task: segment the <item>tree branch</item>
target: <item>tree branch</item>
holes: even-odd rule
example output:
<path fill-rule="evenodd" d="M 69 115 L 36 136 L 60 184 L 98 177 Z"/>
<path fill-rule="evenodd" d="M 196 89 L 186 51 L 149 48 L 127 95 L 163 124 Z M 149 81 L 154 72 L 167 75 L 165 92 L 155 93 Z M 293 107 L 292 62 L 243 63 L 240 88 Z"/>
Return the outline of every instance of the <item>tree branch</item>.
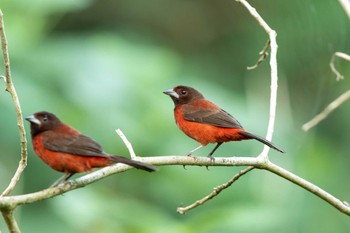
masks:
<path fill-rule="evenodd" d="M 319 187 L 311 183 L 269 161 L 265 161 L 259 157 L 216 157 L 214 164 L 208 157 L 171 156 L 156 156 L 152 157 L 139 157 L 140 161 L 160 166 L 161 165 L 175 165 L 198 166 L 250 166 L 252 167 L 266 170 L 276 174 L 296 184 L 324 200 L 345 214 L 350 216 L 350 208 L 346 202 L 341 201 Z M 48 199 L 75 189 L 83 187 L 113 174 L 120 173 L 133 168 L 129 166 L 121 164 L 116 164 L 90 173 L 76 179 L 65 182 L 55 187 L 53 187 L 40 191 L 23 195 L 7 196 L 0 197 L 0 210 L 6 210 L 13 209 L 20 205 L 32 203 Z M 249 172 L 247 167 L 247 170 L 243 170 L 244 173 Z"/>
<path fill-rule="evenodd" d="M 335 58 L 337 58 L 338 57 L 343 59 L 347 61 L 350 61 L 350 55 L 340 52 L 335 52 L 332 56 L 331 60 L 329 64 L 331 69 L 334 74 L 336 74 L 336 80 L 338 81 L 344 79 L 343 75 L 341 75 L 339 71 L 335 68 L 334 61 L 335 63 Z"/>
<path fill-rule="evenodd" d="M 332 112 L 347 100 L 350 99 L 350 90 L 348 90 L 348 91 L 344 93 L 335 100 L 328 105 L 324 110 L 308 122 L 303 125 L 302 128 L 304 131 L 308 131 L 310 129 L 315 126 L 323 120 Z M 339 81 L 345 78 L 344 77 L 335 67 L 335 63 L 334 65 L 335 60 L 337 57 L 343 59 L 347 61 L 350 61 L 350 55 L 340 52 L 335 52 L 332 56 L 331 60 L 329 64 L 332 71 L 336 76 L 336 80 Z M 344 10 L 350 18 L 350 0 L 339 0 L 340 3 Z"/>
<path fill-rule="evenodd" d="M 269 38 L 271 49 L 270 61 L 271 73 L 270 97 L 269 121 L 267 130 L 266 139 L 271 141 L 273 134 L 275 121 L 277 101 L 278 78 L 277 59 L 277 50 L 278 46 L 276 40 L 277 33 L 272 29 L 270 27 L 264 20 L 256 10 L 256 9 L 251 6 L 247 1 L 243 0 L 235 0 L 238 2 L 242 3 L 252 16 L 257 20 L 260 25 L 266 32 L 269 36 Z M 267 160 L 268 158 L 268 153 L 270 149 L 269 147 L 265 145 L 263 150 L 259 156 Z"/>
<path fill-rule="evenodd" d="M 305 131 L 307 131 L 316 125 L 323 120 L 332 112 L 347 100 L 350 99 L 350 90 L 348 90 L 348 91 L 344 93 L 335 100 L 328 105 L 324 110 L 308 122 L 303 125 L 302 128 Z M 336 80 L 339 81 L 345 78 L 344 77 L 335 67 L 335 63 L 334 65 L 335 60 L 337 57 L 345 60 L 350 62 L 350 55 L 340 52 L 335 52 L 332 56 L 331 60 L 329 64 L 332 71 L 336 76 Z M 339 0 L 339 1 L 342 6 L 344 10 L 350 18 L 350 0 Z"/>
<path fill-rule="evenodd" d="M 13 233 L 20 233 L 20 230 L 18 225 L 14 217 L 14 213 L 13 209 L 8 209 L 10 210 L 3 210 L 2 213 L 4 219 L 7 225 L 10 232 Z"/>
<path fill-rule="evenodd" d="M 124 134 L 120 129 L 116 129 L 116 131 L 119 136 L 122 140 L 127 148 L 129 152 L 131 159 L 133 159 L 133 160 L 137 158 L 137 157 L 131 144 Z"/>
<path fill-rule="evenodd" d="M 267 51 L 270 47 L 270 40 L 268 40 L 263 49 L 259 52 L 260 56 L 257 62 L 252 66 L 248 66 L 247 69 L 250 70 L 256 69 L 266 58 L 268 56 L 268 52 Z"/>
<path fill-rule="evenodd" d="M 242 170 L 234 176 L 226 183 L 213 188 L 213 190 L 210 194 L 199 200 L 188 206 L 184 207 L 178 207 L 177 210 L 178 213 L 183 214 L 187 213 L 190 210 L 198 206 L 203 204 L 209 200 L 220 194 L 221 192 L 229 187 L 237 180 L 242 176 L 255 168 L 254 167 L 253 165 Z"/>
<path fill-rule="evenodd" d="M 78 188 L 80 188 L 114 174 L 123 172 L 133 168 L 123 164 L 116 164 L 111 166 L 110 166 L 94 171 L 74 180 L 70 180 L 55 187 L 51 187 L 42 191 L 21 195 L 0 197 L 0 210 L 7 209 L 15 209 L 18 205 L 29 204 L 35 202 L 40 201 L 60 195 Z M 259 158 L 245 157 L 216 157 L 214 164 L 210 159 L 206 157 L 173 156 L 156 156 L 154 157 L 138 157 L 140 161 L 156 165 L 181 165 L 204 166 L 250 166 L 259 167 L 263 166 L 264 161 Z"/>
<path fill-rule="evenodd" d="M 312 119 L 308 122 L 303 125 L 302 128 L 304 131 L 308 131 L 310 129 L 315 126 L 323 120 L 332 112 L 342 104 L 349 99 L 350 99 L 350 90 L 348 90 L 348 91 L 344 93 L 335 100 L 330 103 L 322 112 L 318 114 Z"/>
<path fill-rule="evenodd" d="M 16 111 L 17 123 L 19 130 L 20 140 L 21 154 L 21 158 L 17 170 L 12 178 L 10 183 L 6 189 L 5 189 L 1 195 L 2 196 L 8 195 L 15 187 L 20 178 L 21 175 L 27 164 L 27 143 L 25 130 L 23 121 L 22 112 L 17 94 L 11 78 L 10 63 L 7 42 L 4 27 L 3 14 L 0 8 L 0 34 L 2 46 L 5 68 L 5 76 L 6 88 L 5 90 L 9 92 L 12 97 L 13 103 L 15 107 Z"/>
<path fill-rule="evenodd" d="M 307 131 L 318 124 L 323 120 L 332 112 L 342 104 L 349 99 L 350 99 L 350 90 L 348 90 L 348 91 L 339 96 L 336 100 L 332 101 L 324 110 L 302 126 L 302 130 Z M 336 57 L 338 57 L 348 61 L 350 61 L 350 56 L 344 53 L 339 52 L 335 52 L 337 53 L 334 53 L 329 64 L 332 71 L 332 72 L 336 74 L 336 80 L 338 81 L 344 79 L 344 77 L 339 73 L 335 67 L 334 62 Z"/>

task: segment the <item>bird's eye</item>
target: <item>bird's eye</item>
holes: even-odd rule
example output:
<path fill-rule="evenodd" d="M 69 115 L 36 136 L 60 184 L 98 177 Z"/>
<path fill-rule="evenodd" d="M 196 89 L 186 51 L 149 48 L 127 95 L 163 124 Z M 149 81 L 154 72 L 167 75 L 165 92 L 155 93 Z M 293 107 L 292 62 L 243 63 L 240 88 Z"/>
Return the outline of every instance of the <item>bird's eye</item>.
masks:
<path fill-rule="evenodd" d="M 187 91 L 185 90 L 181 90 L 181 94 L 184 95 L 188 94 L 187 93 Z"/>
<path fill-rule="evenodd" d="M 43 122 L 46 122 L 48 120 L 48 116 L 46 115 L 45 114 L 42 118 Z"/>

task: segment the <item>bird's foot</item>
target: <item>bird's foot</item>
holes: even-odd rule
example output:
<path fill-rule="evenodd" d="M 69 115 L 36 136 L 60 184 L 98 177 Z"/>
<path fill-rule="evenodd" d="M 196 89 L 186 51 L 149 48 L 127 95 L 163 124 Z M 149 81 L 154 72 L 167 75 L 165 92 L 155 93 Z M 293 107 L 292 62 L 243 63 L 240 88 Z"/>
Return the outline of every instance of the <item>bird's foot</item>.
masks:
<path fill-rule="evenodd" d="M 209 154 L 207 157 L 209 158 L 212 164 L 216 163 L 215 162 L 215 158 L 211 155 L 213 154 Z M 209 170 L 208 166 L 206 166 L 206 169 Z"/>
<path fill-rule="evenodd" d="M 209 154 L 207 157 L 209 158 L 212 163 L 215 163 L 215 158 L 211 155 L 213 154 Z"/>

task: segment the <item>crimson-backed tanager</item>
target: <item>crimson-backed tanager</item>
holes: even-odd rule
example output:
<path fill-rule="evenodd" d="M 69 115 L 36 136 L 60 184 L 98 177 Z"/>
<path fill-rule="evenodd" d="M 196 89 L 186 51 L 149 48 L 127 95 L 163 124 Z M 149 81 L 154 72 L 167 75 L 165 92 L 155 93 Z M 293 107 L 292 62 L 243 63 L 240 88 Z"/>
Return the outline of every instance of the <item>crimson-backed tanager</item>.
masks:
<path fill-rule="evenodd" d="M 222 143 L 232 141 L 238 141 L 251 139 L 255 139 L 284 154 L 284 151 L 280 149 L 267 140 L 261 137 L 246 131 L 238 121 L 231 115 L 213 103 L 205 99 L 203 95 L 194 88 L 180 85 L 164 91 L 163 93 L 169 95 L 173 101 L 175 105 L 174 113 L 176 124 L 186 135 L 199 142 L 201 145 L 188 153 L 189 156 L 195 151 L 205 146 L 210 143 L 215 143 L 217 144 L 207 157 L 213 159 L 212 155 Z"/>
<path fill-rule="evenodd" d="M 98 168 L 108 166 L 115 163 L 123 163 L 134 167 L 140 169 L 151 172 L 157 169 L 152 165 L 129 159 L 121 156 L 108 154 L 103 151 L 101 145 L 92 139 L 82 134 L 75 129 L 60 121 L 60 119 L 53 114 L 45 111 L 42 111 L 26 117 L 26 118 L 30 123 L 30 128 L 32 140 L 32 145 L 35 153 L 48 165 L 55 170 L 66 174 L 52 185 L 55 186 L 62 182 L 67 180 L 76 173 L 80 173 L 90 171 L 94 168 Z"/>

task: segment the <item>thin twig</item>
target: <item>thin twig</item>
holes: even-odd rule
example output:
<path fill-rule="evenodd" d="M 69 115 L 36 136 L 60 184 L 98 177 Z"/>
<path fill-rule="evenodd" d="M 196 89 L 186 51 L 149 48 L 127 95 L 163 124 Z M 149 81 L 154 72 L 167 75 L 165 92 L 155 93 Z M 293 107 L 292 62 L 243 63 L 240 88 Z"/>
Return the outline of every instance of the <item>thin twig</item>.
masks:
<path fill-rule="evenodd" d="M 335 52 L 332 56 L 331 60 L 329 64 L 331 69 L 334 74 L 336 74 L 336 80 L 338 81 L 344 79 L 344 76 L 342 75 L 341 74 L 335 67 L 334 62 L 335 62 L 335 58 L 337 58 L 338 57 L 348 61 L 350 61 L 350 55 L 340 52 Z"/>
<path fill-rule="evenodd" d="M 267 58 L 268 54 L 267 50 L 269 49 L 270 45 L 270 40 L 268 40 L 263 49 L 259 53 L 260 56 L 258 60 L 255 65 L 251 66 L 248 66 L 247 69 L 249 70 L 256 69 L 260 64 L 261 63 Z"/>
<path fill-rule="evenodd" d="M 270 27 L 259 14 L 247 1 L 243 0 L 235 0 L 238 2 L 242 3 L 252 16 L 257 20 L 260 25 L 266 32 L 269 36 L 270 45 L 271 49 L 270 61 L 271 73 L 270 98 L 269 121 L 266 136 L 266 140 L 271 140 L 273 135 L 275 120 L 277 101 L 278 79 L 277 56 L 277 50 L 278 46 L 276 40 L 277 33 L 272 29 Z M 270 149 L 268 146 L 264 146 L 263 150 L 259 156 L 260 156 L 266 160 L 268 159 L 268 153 Z"/>
<path fill-rule="evenodd" d="M 349 99 L 350 99 L 350 90 L 348 90 L 348 91 L 344 93 L 335 100 L 328 105 L 322 112 L 317 115 L 311 120 L 303 125 L 302 128 L 305 131 L 307 131 L 318 124 L 323 120 L 332 112 L 342 104 Z"/>
<path fill-rule="evenodd" d="M 116 129 L 117 134 L 118 134 L 126 146 L 129 152 L 131 159 L 133 159 L 133 160 L 137 158 L 137 157 L 132 146 L 132 145 L 121 130 L 120 129 Z"/>
<path fill-rule="evenodd" d="M 6 91 L 8 91 L 12 97 L 13 103 L 15 107 L 16 111 L 17 123 L 19 130 L 20 139 L 21 153 L 21 158 L 17 169 L 10 183 L 6 189 L 5 189 L 1 195 L 2 196 L 8 195 L 15 187 L 20 178 L 21 175 L 27 164 L 27 145 L 26 134 L 23 121 L 22 112 L 16 90 L 13 84 L 11 76 L 10 63 L 7 41 L 4 28 L 3 14 L 0 8 L 0 34 L 3 54 L 5 67 L 6 87 Z"/>
<path fill-rule="evenodd" d="M 348 91 L 339 96 L 339 97 L 330 103 L 324 110 L 302 126 L 302 130 L 307 131 L 318 124 L 323 120 L 332 112 L 342 104 L 349 99 L 350 99 L 350 90 L 348 90 Z M 336 80 L 338 81 L 344 78 L 337 70 L 335 67 L 334 62 L 336 57 L 338 57 L 348 61 L 350 61 L 350 56 L 344 53 L 340 52 L 335 52 L 337 53 L 334 53 L 329 64 L 331 69 L 336 75 Z"/>
<path fill-rule="evenodd" d="M 226 183 L 213 188 L 213 190 L 210 194 L 199 200 L 198 200 L 192 204 L 185 207 L 179 207 L 177 208 L 177 212 L 181 214 L 184 214 L 190 210 L 200 205 L 204 204 L 204 203 L 218 195 L 219 195 L 220 192 L 229 187 L 237 180 L 243 175 L 254 169 L 254 166 L 250 166 L 242 170 L 234 176 Z"/>
<path fill-rule="evenodd" d="M 6 210 L 2 211 L 2 214 L 5 221 L 8 227 L 10 233 L 20 233 L 20 230 L 16 220 L 15 220 L 13 211 L 11 208 L 10 210 Z"/>

